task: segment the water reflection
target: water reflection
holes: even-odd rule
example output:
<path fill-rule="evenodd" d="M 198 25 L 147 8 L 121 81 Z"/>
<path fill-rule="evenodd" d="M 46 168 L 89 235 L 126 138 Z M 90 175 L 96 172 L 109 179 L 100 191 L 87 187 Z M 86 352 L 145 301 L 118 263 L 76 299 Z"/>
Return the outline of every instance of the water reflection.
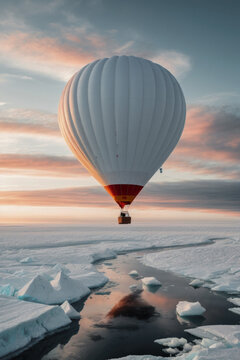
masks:
<path fill-rule="evenodd" d="M 151 305 L 147 303 L 144 299 L 141 298 L 140 293 L 141 292 L 137 292 L 123 297 L 112 309 L 108 312 L 107 317 L 111 318 L 115 318 L 121 316 L 130 317 L 134 317 L 140 320 L 147 319 L 148 319 L 153 316 L 155 312 L 155 308 Z"/>
<path fill-rule="evenodd" d="M 180 315 L 176 314 L 177 319 L 181 325 L 185 325 L 187 324 L 189 326 L 195 326 L 193 327 L 199 326 L 204 322 L 205 318 L 205 317 L 200 315 L 196 316 L 187 316 L 181 317 Z"/>

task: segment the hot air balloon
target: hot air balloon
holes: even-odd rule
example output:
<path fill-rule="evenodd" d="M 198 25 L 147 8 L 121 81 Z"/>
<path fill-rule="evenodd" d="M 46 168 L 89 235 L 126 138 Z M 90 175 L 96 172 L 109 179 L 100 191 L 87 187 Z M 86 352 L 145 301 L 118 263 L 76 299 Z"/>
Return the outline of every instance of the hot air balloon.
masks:
<path fill-rule="evenodd" d="M 119 223 L 130 223 L 131 219 L 128 213 L 124 211 L 124 207 L 131 204 L 135 198 L 153 175 L 162 166 L 177 144 L 183 131 L 185 121 L 186 107 L 183 93 L 175 77 L 161 65 L 145 59 L 133 56 L 112 56 L 114 57 L 97 60 L 85 66 L 71 78 L 65 87 L 60 100 L 58 115 L 60 130 L 68 145 L 79 161 L 113 198 L 122 210 L 119 219 Z"/>

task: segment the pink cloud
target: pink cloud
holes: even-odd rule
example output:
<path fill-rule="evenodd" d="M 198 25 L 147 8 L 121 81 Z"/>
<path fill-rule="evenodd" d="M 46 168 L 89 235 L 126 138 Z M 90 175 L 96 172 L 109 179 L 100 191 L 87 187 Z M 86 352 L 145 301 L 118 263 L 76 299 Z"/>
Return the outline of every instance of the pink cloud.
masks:
<path fill-rule="evenodd" d="M 188 181 L 158 184 L 150 184 L 144 188 L 135 201 L 132 207 L 143 210 L 154 209 L 164 209 L 197 211 L 201 211 L 231 214 L 240 214 L 240 203 L 239 199 L 240 193 L 240 186 L 239 181 L 213 180 L 204 181 Z M 98 186 L 89 187 L 67 188 L 50 190 L 18 191 L 0 191 L 0 205 L 48 206 L 67 207 L 110 207 L 117 206 L 112 199 L 102 187 Z"/>
<path fill-rule="evenodd" d="M 43 62 L 52 62 L 55 64 L 61 63 L 73 65 L 77 65 L 80 63 L 87 63 L 93 60 L 93 56 L 91 56 L 86 52 L 81 49 L 77 49 L 67 44 L 60 43 L 58 39 L 52 37 L 42 36 L 41 34 L 33 36 L 31 34 L 19 31 L 11 34 L 6 34 L 1 37 L 0 42 L 1 48 L 3 52 L 16 54 L 17 55 L 23 55 L 28 58 L 37 60 Z"/>
<path fill-rule="evenodd" d="M 45 176 L 64 177 L 89 176 L 89 174 L 82 166 L 78 161 L 73 158 L 68 157 L 64 157 L 36 155 L 29 155 L 7 154 L 0 154 L 0 168 L 2 173 L 7 174 L 19 174 L 24 175 Z"/>
<path fill-rule="evenodd" d="M 15 121 L 8 121 L 10 120 L 4 121 L 6 122 L 0 120 L 0 130 L 1 132 L 22 133 L 52 136 L 61 136 L 60 131 L 56 125 L 56 128 L 41 124 L 22 123 Z"/>
<path fill-rule="evenodd" d="M 240 117 L 221 108 L 215 109 L 208 107 L 199 106 L 190 108 L 187 113 L 186 124 L 181 140 L 171 156 L 167 161 L 166 166 L 169 167 L 188 170 L 200 173 L 221 175 L 228 177 L 234 177 L 239 176 L 240 170 L 239 164 L 240 156 Z"/>

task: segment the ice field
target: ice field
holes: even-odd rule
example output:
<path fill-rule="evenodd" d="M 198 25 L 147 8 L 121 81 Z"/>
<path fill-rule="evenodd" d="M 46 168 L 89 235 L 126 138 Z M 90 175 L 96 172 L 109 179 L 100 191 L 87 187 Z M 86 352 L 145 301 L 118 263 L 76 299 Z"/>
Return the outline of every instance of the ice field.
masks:
<path fill-rule="evenodd" d="M 215 291 L 224 291 L 230 294 L 234 294 L 233 307 L 238 312 L 240 288 L 240 228 L 226 227 L 156 227 L 148 228 L 131 226 L 123 229 L 119 227 L 80 227 L 48 226 L 42 227 L 30 226 L 26 227 L 22 226 L 10 227 L 1 227 L 0 240 L 0 299 L 1 303 L 0 320 L 0 356 L 20 350 L 45 336 L 49 333 L 70 323 L 70 317 L 78 317 L 67 303 L 60 307 L 66 300 L 70 303 L 85 297 L 90 293 L 90 289 L 104 284 L 109 280 L 96 270 L 94 264 L 97 260 L 114 258 L 119 254 L 129 251 L 151 248 L 151 252 L 145 255 L 140 259 L 144 264 L 198 280 L 198 284 L 209 288 Z M 184 360 L 217 359 L 239 359 L 240 343 L 240 325 L 219 327 L 218 325 L 193 329 L 191 333 L 203 339 L 194 344 L 186 344 L 181 348 L 167 346 L 166 352 Z M 126 359 L 157 359 L 162 357 L 144 356 L 131 356 Z M 17 335 L 21 334 L 19 341 L 14 341 Z"/>

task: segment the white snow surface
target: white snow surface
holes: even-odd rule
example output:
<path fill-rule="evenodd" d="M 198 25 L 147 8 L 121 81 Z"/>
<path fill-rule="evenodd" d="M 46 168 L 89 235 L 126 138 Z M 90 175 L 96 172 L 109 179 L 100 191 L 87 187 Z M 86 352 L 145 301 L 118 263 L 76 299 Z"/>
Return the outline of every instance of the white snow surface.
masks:
<path fill-rule="evenodd" d="M 228 310 L 239 315 L 240 315 L 240 307 L 232 307 L 234 308 L 229 308 Z"/>
<path fill-rule="evenodd" d="M 95 270 L 94 262 L 101 260 L 113 258 L 122 253 L 133 250 L 166 248 L 187 245 L 207 244 L 211 243 L 211 238 L 228 238 L 224 240 L 216 240 L 216 244 L 199 248 L 196 247 L 163 251 L 162 257 L 171 256 L 167 259 L 158 261 L 159 253 L 155 254 L 157 261 L 152 261 L 151 255 L 143 258 L 153 266 L 177 272 L 182 274 L 207 280 L 211 278 L 214 286 L 223 285 L 236 290 L 239 273 L 239 228 L 219 226 L 205 227 L 179 226 L 175 227 L 150 227 L 146 228 L 142 226 L 123 228 L 117 225 L 105 227 L 101 226 L 32 226 L 1 226 L 0 237 L 0 294 L 5 294 L 5 312 L 0 311 L 0 322 L 11 323 L 12 313 L 11 308 L 15 306 L 16 317 L 20 322 L 17 330 L 23 333 L 24 325 L 21 308 L 16 305 L 12 305 L 12 301 L 16 301 L 29 307 L 34 306 L 42 306 L 46 309 L 51 307 L 30 302 L 24 302 L 16 299 L 17 295 L 30 295 L 29 300 L 41 301 L 51 303 L 57 291 L 59 297 L 57 302 L 67 300 L 72 301 L 82 295 L 73 293 L 72 286 L 68 286 L 71 280 L 79 280 L 84 287 L 90 289 L 105 284 L 108 280 L 105 275 Z M 6 354 L 14 350 L 11 343 L 0 342 L 0 350 Z M 205 261 L 200 260 L 198 265 L 197 254 L 200 249 Z M 65 276 L 69 279 L 65 282 L 61 282 Z M 43 295 L 40 294 L 39 287 L 43 288 Z M 24 339 L 19 346 L 25 346 Z M 181 267 L 179 262 L 183 256 Z M 220 256 L 219 263 L 215 260 Z M 48 296 L 46 289 L 50 290 Z"/>
<path fill-rule="evenodd" d="M 226 291 L 224 292 L 239 294 L 240 290 L 240 246 L 239 233 L 234 236 L 223 239 L 214 239 L 215 243 L 207 246 L 183 248 L 176 249 L 169 251 L 164 251 L 146 254 L 142 259 L 142 262 L 146 265 L 159 269 L 172 272 L 193 278 L 200 279 L 206 281 L 203 286 L 208 287 L 215 291 Z"/>
<path fill-rule="evenodd" d="M 204 281 L 199 279 L 195 279 L 193 280 L 188 284 L 191 286 L 195 287 L 199 287 L 203 285 L 204 283 Z"/>
<path fill-rule="evenodd" d="M 227 300 L 235 305 L 240 306 L 240 298 L 228 298 Z"/>
<path fill-rule="evenodd" d="M 195 336 L 202 338 L 206 338 L 212 340 L 219 341 L 223 341 L 230 346 L 236 345 L 240 346 L 240 325 L 206 325 L 208 326 L 203 326 L 192 329 L 186 329 L 185 331 Z"/>
<path fill-rule="evenodd" d="M 206 310 L 205 308 L 201 306 L 201 305 L 198 301 L 196 302 L 180 301 L 176 306 L 176 312 L 181 316 L 195 316 L 202 315 Z"/>
<path fill-rule="evenodd" d="M 68 301 L 65 301 L 61 306 L 61 307 L 64 311 L 67 316 L 71 319 L 80 319 L 80 315 L 79 312 L 76 311 L 71 304 L 70 305 Z"/>
<path fill-rule="evenodd" d="M 45 336 L 49 332 L 51 332 L 61 327 L 68 325 L 71 321 L 69 318 L 59 306 L 50 306 L 28 302 L 19 300 L 12 297 L 6 297 L 0 296 L 0 358 L 10 353 L 18 350 L 29 345 L 33 341 L 39 340 Z"/>
<path fill-rule="evenodd" d="M 161 286 L 161 282 L 154 277 L 145 277 L 141 279 L 143 284 L 147 286 Z"/>

